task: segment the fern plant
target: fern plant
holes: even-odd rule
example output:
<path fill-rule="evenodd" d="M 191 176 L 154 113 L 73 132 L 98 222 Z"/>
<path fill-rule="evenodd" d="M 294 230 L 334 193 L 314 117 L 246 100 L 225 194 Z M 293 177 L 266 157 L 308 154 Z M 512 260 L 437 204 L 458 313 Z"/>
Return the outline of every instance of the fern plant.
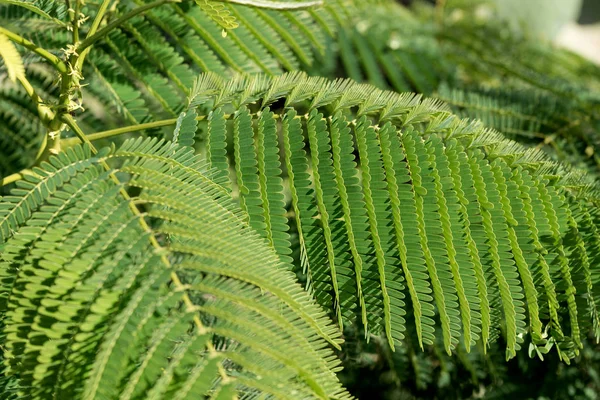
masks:
<path fill-rule="evenodd" d="M 438 342 L 448 354 L 503 340 L 506 358 L 512 358 L 523 345 L 541 357 L 553 348 L 565 363 L 578 355 L 589 330 L 600 337 L 598 274 L 598 189 L 592 176 L 516 142 L 478 122 L 459 118 L 444 102 L 408 93 L 401 94 L 348 80 L 309 76 L 294 69 L 324 70 L 336 62 L 318 53 L 349 32 L 342 21 L 363 18 L 364 6 L 340 0 L 315 8 L 315 2 L 243 0 L 55 2 L 39 1 L 1 1 L 0 50 L 9 82 L 2 90 L 3 152 L 11 156 L 3 166 L 4 184 L 15 186 L 0 204 L 0 304 L 3 372 L 0 388 L 3 398 L 59 399 L 316 398 L 350 398 L 336 376 L 341 364 L 333 348 L 341 349 L 345 328 L 360 329 L 367 338 L 381 338 L 402 355 L 405 336 L 414 331 L 418 348 Z M 365 58 L 370 54 L 363 35 L 354 41 Z M 383 57 L 381 62 L 392 75 L 395 58 Z M 54 27 L 51 31 L 31 32 L 31 26 Z M 342 45 L 340 53 L 350 71 L 351 62 Z M 143 136 L 120 141 L 120 135 L 133 133 Z M 392 7 L 375 0 L 372 7 Z"/>
<path fill-rule="evenodd" d="M 492 2 L 481 0 L 452 0 L 433 7 L 416 1 L 410 10 L 388 1 L 368 7 L 368 11 L 355 16 L 352 22 L 341 25 L 339 34 L 330 46 L 328 66 L 314 71 L 328 75 L 350 77 L 361 82 L 369 82 L 381 88 L 399 91 L 414 91 L 442 99 L 449 104 L 454 112 L 462 116 L 479 119 L 517 141 L 542 148 L 555 158 L 597 173 L 597 135 L 600 118 L 598 114 L 598 93 L 600 72 L 598 66 L 574 54 L 533 37 L 527 32 L 515 32 L 507 28 L 508 23 L 494 13 Z"/>

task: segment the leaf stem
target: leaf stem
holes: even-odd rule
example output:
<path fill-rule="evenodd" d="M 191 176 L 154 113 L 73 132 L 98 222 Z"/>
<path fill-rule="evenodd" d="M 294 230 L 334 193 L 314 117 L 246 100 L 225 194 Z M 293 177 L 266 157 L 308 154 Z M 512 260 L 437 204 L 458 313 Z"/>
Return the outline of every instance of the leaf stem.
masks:
<path fill-rule="evenodd" d="M 298 2 L 285 2 L 281 1 L 261 0 L 216 0 L 218 1 L 243 5 L 259 8 L 275 9 L 280 10 L 289 10 L 302 9 L 314 7 L 319 6 L 323 4 L 323 0 L 319 0 Z"/>
<path fill-rule="evenodd" d="M 46 60 L 51 64 L 62 74 L 66 74 L 68 70 L 67 67 L 61 59 L 53 54 L 44 49 L 39 47 L 32 42 L 13 32 L 0 26 L 0 33 L 5 35 L 14 42 L 32 51 L 40 56 Z"/>
<path fill-rule="evenodd" d="M 92 141 L 108 138 L 124 134 L 155 128 L 167 126 L 176 124 L 177 119 L 169 119 L 147 123 L 120 128 L 109 130 L 87 135 L 87 138 Z M 62 140 L 62 145 L 69 147 L 81 142 L 78 137 L 75 138 L 68 138 Z M 198 117 L 203 119 L 205 117 Z"/>
<path fill-rule="evenodd" d="M 23 179 L 25 175 L 29 174 L 30 175 L 34 175 L 33 171 L 29 169 L 25 169 L 17 173 L 12 174 L 2 178 L 0 178 L 0 187 L 2 187 L 15 182 Z"/>
<path fill-rule="evenodd" d="M 99 9 L 98 12 L 86 37 L 86 39 L 94 35 L 99 27 L 102 20 L 107 10 L 111 0 L 104 0 Z"/>
<path fill-rule="evenodd" d="M 131 133 L 156 128 L 174 125 L 177 123 L 177 118 L 168 119 L 152 122 L 128 126 L 126 127 L 103 131 L 87 135 L 86 136 L 90 141 L 94 141 L 108 138 L 124 134 Z M 62 148 L 68 148 L 80 143 L 82 143 L 78 137 L 70 138 L 61 139 L 60 143 Z M 195 121 L 201 121 L 206 120 L 207 116 L 197 116 Z M 230 114 L 224 114 L 224 116 L 227 120 L 233 116 Z M 277 113 L 272 116 L 277 119 L 280 117 Z M 296 118 L 302 118 L 302 116 L 296 116 Z"/>
<path fill-rule="evenodd" d="M 28 95 L 32 100 L 35 104 L 37 108 L 38 114 L 43 123 L 46 124 L 54 118 L 54 114 L 52 110 L 44 104 L 43 100 L 39 96 L 31 84 L 25 76 L 20 76 L 16 79 L 18 79 Z"/>
<path fill-rule="evenodd" d="M 173 125 L 177 124 L 177 119 L 175 118 L 141 124 L 94 133 L 86 136 L 91 141 L 100 140 L 124 134 Z M 77 137 L 73 138 L 61 139 L 61 146 L 70 147 L 76 144 L 80 143 L 80 139 Z M 198 116 L 195 120 L 201 121 L 206 119 L 206 116 Z"/>
<path fill-rule="evenodd" d="M 79 24 L 80 16 L 81 0 L 75 0 L 74 15 L 73 20 L 72 18 L 73 30 L 73 42 L 75 43 L 79 42 Z"/>
<path fill-rule="evenodd" d="M 95 17 L 91 27 L 86 36 L 86 40 L 94 35 L 97 31 L 103 19 L 110 4 L 111 0 L 104 0 L 100 6 L 98 12 Z M 73 67 L 78 70 L 82 70 L 84 61 L 86 57 L 90 50 L 90 48 L 86 49 L 87 50 L 80 51 L 80 55 L 76 63 Z"/>

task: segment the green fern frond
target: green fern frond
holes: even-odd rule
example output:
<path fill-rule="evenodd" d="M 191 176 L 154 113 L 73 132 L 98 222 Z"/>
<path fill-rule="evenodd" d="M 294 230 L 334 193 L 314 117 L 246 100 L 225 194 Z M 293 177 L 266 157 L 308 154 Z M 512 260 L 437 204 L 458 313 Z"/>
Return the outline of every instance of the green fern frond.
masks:
<path fill-rule="evenodd" d="M 335 30 L 330 14 L 340 12 L 351 5 L 333 1 L 324 7 L 310 9 L 319 2 L 245 2 L 239 5 L 234 2 L 202 1 L 197 4 L 168 4 L 149 11 L 129 21 L 96 44 L 83 71 L 82 91 L 85 96 L 91 94 L 107 108 L 117 103 L 121 121 L 141 123 L 149 113 L 156 118 L 177 117 L 184 107 L 188 89 L 199 72 L 213 72 L 228 76 L 233 71 L 243 73 L 262 72 L 275 75 L 313 63 L 317 55 L 324 52 L 325 37 Z M 67 18 L 67 11 L 62 2 L 60 6 L 47 1 L 37 1 L 0 4 L 0 11 L 20 16 L 21 21 L 11 26 L 15 32 L 56 54 L 62 55 L 72 38 L 67 29 L 35 30 L 25 23 L 41 21 L 42 16 L 30 12 L 19 6 L 26 4 L 61 22 Z M 111 12 L 121 14 L 147 3 L 137 0 L 131 4 L 118 3 Z M 99 7 L 84 4 L 81 9 L 81 17 L 93 18 Z M 224 28 L 229 30 L 226 36 L 222 35 Z M 105 88 L 99 90 L 98 81 Z M 17 19 L 11 16 L 11 23 Z"/>
<path fill-rule="evenodd" d="M 255 390 L 277 398 L 348 398 L 333 374 L 339 363 L 325 345 L 327 340 L 336 346 L 342 343 L 338 332 L 269 249 L 248 226 L 226 190 L 211 180 L 216 176 L 189 148 L 154 140 L 127 141 L 117 150 L 103 150 L 93 156 L 89 148 L 77 146 L 52 158 L 19 184 L 13 195 L 2 199 L 2 277 L 3 349 L 8 374 L 17 378 L 20 395 L 30 398 L 138 398 L 141 394 L 157 398 L 184 398 L 211 395 L 215 397 Z M 120 195 L 124 187 L 141 189 L 140 194 L 131 198 Z M 128 178 L 125 184 L 114 183 L 109 178 L 111 171 Z M 132 212 L 133 207 L 145 209 L 143 214 Z M 107 172 L 103 166 L 106 161 L 113 167 Z"/>
<path fill-rule="evenodd" d="M 29 1 L 21 0 L 1 0 L 0 4 L 9 5 L 23 8 L 46 19 L 51 21 L 59 26 L 66 27 L 66 23 L 60 19 L 67 13 L 63 4 L 52 4 L 52 1 L 36 0 Z"/>
<path fill-rule="evenodd" d="M 348 16 L 349 20 L 338 19 L 338 32 L 330 41 L 324 62 L 308 69 L 311 74 L 332 77 L 349 77 L 359 82 L 370 83 L 382 89 L 392 89 L 399 92 L 412 91 L 436 96 L 449 102 L 454 112 L 464 117 L 477 118 L 511 138 L 532 146 L 539 146 L 557 159 L 596 173 L 599 165 L 597 128 L 600 118 L 598 92 L 600 71 L 597 66 L 581 57 L 548 43 L 508 30 L 506 22 L 492 13 L 488 16 L 479 15 L 475 10 L 484 9 L 470 2 L 452 3 L 442 15 L 435 8 L 420 2 L 415 2 L 412 10 L 390 1 L 384 1 L 373 4 L 357 5 L 360 10 Z"/>
<path fill-rule="evenodd" d="M 301 261 L 316 297 L 324 307 L 333 309 L 342 327 L 359 319 L 368 333 L 385 332 L 392 346 L 400 344 L 406 330 L 405 311 L 407 303 L 420 345 L 435 343 L 438 328 L 444 339 L 443 348 L 450 353 L 462 340 L 467 351 L 480 339 L 487 345 L 501 334 L 507 342 L 506 358 L 513 358 L 529 332 L 534 344 L 544 346 L 549 339 L 566 361 L 578 352 L 582 324 L 588 326 L 595 314 L 586 299 L 597 284 L 585 269 L 592 254 L 582 243 L 584 233 L 577 231 L 566 196 L 585 210 L 596 196 L 587 182 L 539 153 L 511 141 L 477 123 L 455 119 L 440 102 L 382 91 L 347 81 L 332 81 L 292 74 L 268 80 L 262 77 L 243 77 L 225 82 L 213 75 L 202 76 L 194 87 L 193 96 L 216 108 L 244 105 L 235 115 L 234 134 L 239 201 L 248 210 L 251 223 L 284 258 L 292 249 L 273 242 L 274 235 L 287 235 L 287 224 L 276 227 L 268 222 L 274 210 L 261 182 L 285 178 L 280 169 L 261 168 L 263 156 L 279 144 L 254 138 L 252 119 L 261 127 L 266 115 L 282 120 L 282 151 L 286 156 L 288 184 L 275 190 L 281 194 L 289 189 L 297 233 L 301 243 Z M 282 110 L 279 116 L 267 107 L 284 99 L 287 106 L 306 110 L 304 115 Z M 261 109 L 251 114 L 246 107 L 260 105 Z M 210 136 L 211 148 L 224 148 L 225 143 L 216 146 Z M 304 127 L 306 138 L 298 131 Z M 553 338 L 545 336 L 549 328 Z"/>
<path fill-rule="evenodd" d="M 501 26 L 491 23 L 473 34 L 472 18 L 437 16 L 439 24 L 428 21 L 433 11 L 425 6 L 413 12 L 384 1 L 328 0 L 322 8 L 309 8 L 320 2 L 253 0 L 162 2 L 160 7 L 138 14 L 109 32 L 113 24 L 94 26 L 82 42 L 87 25 L 74 25 L 99 11 L 113 22 L 147 1 L 89 3 L 34 0 L 0 2 L 0 20 L 47 50 L 23 57 L 8 39 L 0 52 L 12 81 L 29 78 L 28 96 L 9 82 L 0 91 L 0 175 L 29 168 L 12 193 L 0 200 L 0 334 L 3 344 L 0 393 L 11 398 L 215 398 L 350 398 L 334 376 L 341 366 L 327 343 L 339 349 L 342 335 L 359 329 L 369 341 L 386 337 L 388 346 L 412 369 L 416 387 L 426 388 L 432 380 L 433 363 L 415 350 L 429 348 L 443 365 L 453 351 L 463 357 L 473 349 L 498 354 L 492 342 L 501 341 L 508 360 L 524 346 L 541 357 L 555 346 L 559 358 L 567 363 L 579 354 L 589 330 L 600 338 L 600 275 L 596 270 L 600 237 L 597 227 L 600 190 L 594 176 L 576 168 L 600 165 L 595 152 L 597 70 L 569 54 L 503 37 Z M 74 140 L 86 139 L 78 126 L 105 127 L 91 141 L 133 131 L 172 138 L 172 142 L 139 138 L 97 152 L 89 145 L 73 146 Z M 441 94 L 442 101 L 377 89 L 373 85 L 323 77 L 346 76 L 387 89 Z M 78 135 L 39 152 L 39 142 L 62 134 L 64 122 Z M 78 71 L 78 49 L 94 44 L 84 68 Z M 54 62 L 57 56 L 60 76 L 40 66 L 39 60 Z M 59 113 L 51 122 L 35 106 Z M 295 283 L 299 271 L 308 293 Z M 553 147 L 549 156 L 533 147 Z M 322 77 L 308 77 L 300 68 Z M 193 153 L 206 154 L 206 163 Z M 577 145 L 570 136 L 585 139 Z"/>

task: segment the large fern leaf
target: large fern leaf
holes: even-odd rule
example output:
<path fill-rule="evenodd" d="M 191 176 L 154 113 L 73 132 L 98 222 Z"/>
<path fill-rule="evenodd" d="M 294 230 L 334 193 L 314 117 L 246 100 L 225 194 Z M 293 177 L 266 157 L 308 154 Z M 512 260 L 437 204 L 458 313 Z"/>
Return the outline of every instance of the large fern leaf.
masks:
<path fill-rule="evenodd" d="M 93 156 L 88 146 L 77 146 L 50 159 L 18 185 L 13 194 L 2 199 L 0 217 L 2 260 L 0 264 L 3 355 L 9 376 L 14 377 L 20 398 L 43 399 L 115 399 L 144 398 L 187 399 L 208 395 L 212 398 L 255 397 L 261 393 L 272 398 L 347 398 L 334 374 L 339 362 L 326 346 L 326 340 L 337 347 L 341 341 L 338 331 L 283 267 L 275 255 L 244 222 L 244 217 L 223 188 L 211 180 L 215 175 L 189 148 L 154 140 L 129 141 L 117 150 L 104 150 Z M 134 189 L 140 194 L 130 197 L 124 190 Z"/>
<path fill-rule="evenodd" d="M 593 233 L 596 192 L 578 175 L 548 160 L 541 152 L 529 150 L 490 130 L 452 117 L 441 103 L 380 91 L 348 81 L 331 81 L 294 74 L 273 79 L 241 78 L 239 82 L 219 82 L 219 77 L 201 77 L 193 95 L 206 99 L 216 110 L 208 124 L 208 141 L 216 150 L 227 145 L 214 143 L 227 137 L 220 132 L 228 119 L 233 120 L 234 156 L 230 161 L 237 172 L 240 203 L 248 211 L 249 221 L 284 258 L 292 251 L 287 238 L 289 225 L 272 223 L 288 215 L 287 206 L 273 198 L 285 190 L 279 184 L 269 189 L 268 182 L 278 182 L 283 176 L 278 158 L 268 160 L 264 157 L 279 145 L 261 139 L 263 126 L 281 124 L 284 161 L 296 233 L 300 240 L 302 262 L 317 300 L 326 308 L 333 309 L 340 326 L 359 321 L 369 333 L 385 332 L 393 347 L 403 339 L 407 318 L 415 323 L 420 345 L 433 343 L 436 335 L 443 335 L 445 348 L 449 353 L 461 340 L 468 350 L 479 338 L 486 344 L 502 335 L 507 343 L 507 357 L 514 356 L 528 332 L 534 345 L 556 344 L 562 358 L 569 359 L 579 351 L 581 331 L 595 323 L 597 281 L 590 260 L 594 250 L 584 245 L 584 237 Z M 302 111 L 268 109 L 272 102 L 284 103 Z M 579 207 L 591 213 L 587 223 L 579 216 Z M 220 110 L 234 106 L 234 113 L 227 115 Z M 258 130 L 254 132 L 252 120 L 256 120 Z"/>

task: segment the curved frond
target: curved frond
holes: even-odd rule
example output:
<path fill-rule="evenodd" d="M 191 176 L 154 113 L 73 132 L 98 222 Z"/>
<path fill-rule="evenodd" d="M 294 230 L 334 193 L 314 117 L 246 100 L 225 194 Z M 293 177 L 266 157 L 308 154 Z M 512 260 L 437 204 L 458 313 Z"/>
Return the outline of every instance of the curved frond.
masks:
<path fill-rule="evenodd" d="M 235 154 L 232 167 L 236 169 L 240 203 L 249 212 L 250 222 L 283 258 L 292 252 L 289 242 L 272 240 L 288 236 L 288 224 L 274 225 L 270 221 L 285 214 L 285 207 L 274 208 L 273 194 L 289 193 L 295 228 L 301 247 L 300 262 L 318 301 L 326 308 L 333 309 L 340 326 L 359 320 L 367 333 L 385 333 L 392 346 L 397 346 L 405 335 L 407 320 L 415 323 L 419 345 L 433 344 L 437 335 L 443 336 L 443 348 L 450 353 L 462 341 L 468 351 L 480 338 L 485 345 L 502 335 L 507 344 L 507 358 L 514 357 L 529 332 L 534 346 L 555 345 L 564 360 L 573 357 L 580 347 L 581 323 L 589 327 L 596 314 L 588 299 L 597 282 L 586 269 L 593 250 L 583 244 L 584 232 L 574 218 L 571 203 L 590 211 L 597 200 L 595 189 L 575 173 L 481 125 L 453 117 L 442 103 L 383 91 L 348 81 L 330 81 L 291 73 L 274 79 L 244 78 L 226 84 L 215 76 L 202 76 L 194 87 L 193 97 L 205 100 L 204 106 L 217 107 L 208 124 L 210 148 L 224 149 L 222 128 L 232 117 Z M 266 121 L 272 126 L 281 123 L 281 144 L 261 138 Z M 286 175 L 275 158 L 272 169 L 265 168 L 265 155 L 278 149 L 285 157 Z M 267 181 L 278 182 L 285 177 L 286 186 L 274 185 L 271 193 Z M 223 107 L 239 107 L 233 115 L 222 114 Z M 283 103 L 287 107 L 278 112 L 269 105 Z"/>
<path fill-rule="evenodd" d="M 2 198 L 0 228 L 2 239 L 0 309 L 3 315 L 2 339 L 7 374 L 16 378 L 19 394 L 25 398 L 131 399 L 146 394 L 149 398 L 230 397 L 239 392 L 240 396 L 262 393 L 268 398 L 347 398 L 334 373 L 339 364 L 326 342 L 339 347 L 341 336 L 321 310 L 250 227 L 224 187 L 212 181 L 219 176 L 185 146 L 149 139 L 128 141 L 116 150 L 103 150 L 94 156 L 87 146 L 77 146 L 52 158 L 18 184 L 12 195 Z M 130 188 L 140 194 L 131 197 L 122 193 Z"/>

